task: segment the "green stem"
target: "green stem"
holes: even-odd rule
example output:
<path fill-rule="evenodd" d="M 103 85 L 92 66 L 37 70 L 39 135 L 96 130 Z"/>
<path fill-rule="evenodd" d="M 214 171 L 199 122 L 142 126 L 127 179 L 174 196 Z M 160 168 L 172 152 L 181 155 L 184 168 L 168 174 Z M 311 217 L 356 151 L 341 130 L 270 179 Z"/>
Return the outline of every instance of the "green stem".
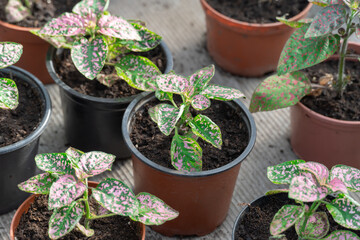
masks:
<path fill-rule="evenodd" d="M 299 237 L 300 240 L 303 239 L 301 235 L 305 230 L 309 217 L 315 212 L 320 205 L 321 203 L 320 201 L 316 201 L 314 202 L 313 202 L 309 210 L 310 211 L 305 212 L 305 217 L 301 227 L 300 226 Z"/>
<path fill-rule="evenodd" d="M 118 214 L 112 213 L 108 213 L 110 214 L 98 215 L 100 216 L 96 215 L 91 215 L 90 219 L 92 219 L 90 220 L 102 218 L 115 216 Z"/>
<path fill-rule="evenodd" d="M 105 65 L 111 66 L 115 66 L 115 63 L 107 62 L 105 62 Z"/>
<path fill-rule="evenodd" d="M 84 196 L 85 210 L 85 214 L 84 227 L 87 229 L 89 229 L 89 226 L 91 217 L 90 208 L 88 200 L 89 196 L 88 195 L 88 181 L 89 180 L 85 179 L 86 191 L 85 189 Z"/>

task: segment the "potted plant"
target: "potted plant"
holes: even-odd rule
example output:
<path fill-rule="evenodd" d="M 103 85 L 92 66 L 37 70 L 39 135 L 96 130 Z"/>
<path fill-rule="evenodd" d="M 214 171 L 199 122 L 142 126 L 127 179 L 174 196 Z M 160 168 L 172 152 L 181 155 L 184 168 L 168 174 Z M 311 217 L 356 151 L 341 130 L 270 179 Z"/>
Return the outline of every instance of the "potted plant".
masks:
<path fill-rule="evenodd" d="M 358 30 L 354 22 L 358 13 L 358 1 L 348 1 L 333 1 L 329 3 L 325 1 L 317 1 L 313 3 L 325 7 L 315 15 L 314 19 L 304 22 L 297 22 L 279 19 L 283 22 L 297 29 L 286 43 L 280 58 L 277 71 L 278 75 L 274 75 L 265 79 L 254 91 L 249 108 L 251 112 L 272 110 L 295 105 L 291 109 L 291 144 L 294 151 L 301 158 L 310 161 L 316 160 L 329 167 L 341 163 L 355 167 L 360 167 L 360 151 L 356 143 L 360 132 L 359 114 L 344 106 L 351 106 L 356 107 L 356 95 L 351 101 L 351 93 L 357 93 L 356 87 L 358 80 L 350 79 L 351 75 L 345 68 L 345 60 L 349 55 L 347 51 L 349 37 Z M 326 73 L 319 77 L 314 82 L 312 77 L 298 70 L 305 69 L 309 71 L 319 63 L 333 56 L 337 51 L 338 67 L 333 73 Z M 349 119 L 334 119 L 332 113 L 339 113 L 343 107 L 343 112 L 349 112 Z M 359 47 L 355 44 L 350 44 L 351 50 L 359 51 Z M 325 102 L 331 106 L 326 109 L 322 109 L 325 105 L 320 106 L 319 104 Z M 315 105 L 319 103 L 318 110 L 313 107 L 309 108 L 311 102 Z"/>
<path fill-rule="evenodd" d="M 0 178 L 2 196 L 0 200 L 0 214 L 7 212 L 16 208 L 28 195 L 16 189 L 17 183 L 25 179 L 35 173 L 35 167 L 31 160 L 37 152 L 39 143 L 39 139 L 49 120 L 51 111 L 51 103 L 47 91 L 39 80 L 35 76 L 24 70 L 10 65 L 18 61 L 23 49 L 21 44 L 9 42 L 2 42 L 0 45 L 1 52 L 0 59 L 0 68 L 5 68 L 0 70 L 0 130 L 1 134 L 0 139 L 0 159 L 1 163 Z"/>
<path fill-rule="evenodd" d="M 0 11 L 0 41 L 8 41 L 17 42 L 23 45 L 24 49 L 22 57 L 16 65 L 30 72 L 40 79 L 44 84 L 53 83 L 53 82 L 47 70 L 45 63 L 46 56 L 48 49 L 50 46 L 47 42 L 33 35 L 30 31 L 38 29 L 44 25 L 49 18 L 54 17 L 65 11 L 70 9 L 76 4 L 77 0 L 66 1 L 65 4 L 63 1 L 29 0 L 24 1 L 18 0 L 9 0 L 4 2 L 6 5 Z"/>
<path fill-rule="evenodd" d="M 207 49 L 210 55 L 219 66 L 225 70 L 238 75 L 250 77 L 258 77 L 275 70 L 282 49 L 293 30 L 281 22 L 276 22 L 275 17 L 281 17 L 286 14 L 295 7 L 298 9 L 291 12 L 291 20 L 295 21 L 305 18 L 311 7 L 306 0 L 293 2 L 285 1 L 269 1 L 265 0 L 247 1 L 237 1 L 225 2 L 214 0 L 200 0 L 205 13 L 206 18 L 207 44 Z M 264 19 L 265 14 L 271 15 L 268 19 Z"/>
<path fill-rule="evenodd" d="M 208 84 L 215 72 L 215 67 L 212 65 L 199 70 L 190 76 L 186 77 L 171 73 L 158 76 L 152 84 L 156 86 L 156 93 L 140 96 L 133 101 L 126 110 L 122 124 L 123 132 L 126 143 L 132 153 L 135 192 L 147 191 L 156 194 L 182 213 L 178 218 L 161 226 L 152 226 L 154 230 L 164 235 L 170 236 L 177 235 L 204 235 L 211 232 L 222 223 L 227 214 L 241 163 L 250 152 L 255 142 L 255 125 L 252 117 L 244 105 L 239 101 L 233 99 L 244 97 L 242 93 L 235 89 Z M 198 111 L 207 111 L 213 120 Z M 220 132 L 219 124 L 226 128 Z M 210 99 L 221 100 L 229 102 L 215 101 L 211 102 Z M 156 100 L 165 101 L 170 103 L 160 103 Z"/>
<path fill-rule="evenodd" d="M 88 178 L 102 173 L 107 170 L 111 170 L 112 163 L 115 161 L 115 156 L 104 152 L 94 151 L 85 153 L 77 149 L 72 148 L 68 148 L 65 153 L 52 153 L 38 154 L 35 158 L 36 166 L 46 172 L 35 176 L 18 185 L 21 190 L 36 194 L 27 200 L 32 201 L 40 194 L 48 194 L 48 209 L 53 211 L 50 219 L 43 219 L 38 221 L 49 221 L 47 233 L 51 239 L 57 239 L 66 235 L 76 228 L 79 231 L 87 237 L 93 236 L 94 233 L 92 221 L 99 219 L 111 217 L 119 215 L 128 217 L 133 220 L 148 225 L 158 225 L 178 217 L 178 212 L 167 205 L 160 199 L 148 193 L 141 192 L 136 196 L 126 184 L 119 180 L 112 178 L 107 178 L 96 184 L 89 185 Z M 29 203 L 24 203 L 27 209 L 23 209 L 19 208 L 20 213 L 15 215 L 20 218 L 14 218 L 11 226 L 10 235 L 13 240 L 16 235 L 16 229 L 21 227 L 19 225 L 21 215 L 28 211 Z M 90 204 L 91 199 L 95 200 L 97 205 L 102 207 L 98 211 L 94 212 L 95 207 Z M 144 227 L 142 227 L 141 239 L 145 239 Z M 112 238 L 116 237 L 120 233 L 115 233 Z M 28 238 L 34 238 L 26 234 Z M 18 229 L 17 233 L 22 232 Z"/>
<path fill-rule="evenodd" d="M 233 231 L 233 240 L 243 237 L 246 233 L 254 239 L 321 239 L 325 240 L 346 239 L 351 240 L 360 239 L 358 235 L 360 233 L 359 208 L 360 204 L 350 196 L 350 192 L 359 192 L 360 190 L 358 183 L 360 170 L 344 165 L 336 165 L 330 171 L 322 164 L 314 162 L 306 162 L 303 160 L 293 160 L 269 167 L 267 170 L 267 175 L 270 181 L 276 184 L 289 184 L 289 189 L 278 189 L 267 192 L 265 196 L 251 203 L 250 207 L 253 212 L 257 212 L 257 216 L 250 217 L 249 206 L 242 211 L 236 221 Z M 262 222 L 260 218 L 261 214 L 266 214 L 261 219 L 269 219 Z M 245 221 L 252 218 L 254 221 L 246 223 Z M 246 232 L 249 228 L 252 223 L 251 231 Z M 262 224 L 267 224 L 267 227 L 263 228 Z M 242 225 L 242 230 L 239 230 L 240 225 Z M 255 222 L 261 223 L 257 226 Z"/>
<path fill-rule="evenodd" d="M 62 101 L 66 139 L 70 145 L 87 151 L 91 149 L 99 150 L 111 153 L 120 158 L 127 158 L 131 155 L 124 143 L 119 122 L 121 122 L 124 112 L 129 103 L 141 92 L 131 88 L 136 84 L 143 84 L 143 88 L 152 88 L 145 83 L 155 76 L 161 74 L 159 67 L 146 57 L 138 55 L 138 53 L 147 54 L 159 51 L 165 58 L 160 64 L 163 72 L 168 72 L 172 67 L 172 61 L 171 54 L 160 36 L 147 29 L 141 21 L 127 21 L 120 17 L 113 16 L 106 10 L 110 1 L 97 1 L 95 5 L 90 1 L 85 0 L 78 3 L 73 9 L 73 13 L 66 13 L 48 22 L 37 34 L 61 49 L 50 49 L 47 59 L 47 66 L 51 76 L 60 88 L 60 94 Z"/>

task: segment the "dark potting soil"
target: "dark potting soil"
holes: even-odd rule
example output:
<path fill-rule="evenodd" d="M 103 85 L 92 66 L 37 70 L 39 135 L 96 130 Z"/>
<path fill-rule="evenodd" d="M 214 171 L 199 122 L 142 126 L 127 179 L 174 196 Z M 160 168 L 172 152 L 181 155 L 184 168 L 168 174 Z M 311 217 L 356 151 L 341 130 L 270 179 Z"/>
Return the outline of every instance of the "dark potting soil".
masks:
<path fill-rule="evenodd" d="M 274 216 L 281 207 L 286 204 L 290 204 L 297 205 L 294 200 L 289 199 L 285 197 L 281 198 L 273 196 L 270 196 L 270 199 L 259 206 L 250 206 L 249 211 L 244 217 L 240 224 L 236 226 L 235 240 L 260 240 L 269 239 L 270 235 L 270 224 Z M 324 205 L 321 205 L 317 211 L 319 212 L 321 211 L 326 212 L 329 220 L 330 225 L 330 229 L 328 234 L 334 231 L 339 230 L 349 230 L 337 224 L 329 213 Z M 283 233 L 286 235 L 286 240 L 297 240 L 298 238 L 294 227 L 292 227 Z M 360 236 L 360 231 L 351 230 L 355 233 Z"/>
<path fill-rule="evenodd" d="M 24 27 L 39 28 L 43 26 L 50 20 L 55 17 L 56 17 L 65 12 L 70 12 L 75 4 L 81 0 L 39 0 L 33 1 L 35 0 L 29 0 L 33 3 L 31 11 L 32 15 L 17 23 L 12 23 L 12 24 Z M 6 22 L 7 22 L 6 18 L 5 7 L 9 0 L 0 0 L 0 20 Z"/>
<path fill-rule="evenodd" d="M 300 13 L 309 4 L 308 0 L 298 0 L 294 1 L 284 0 L 222 0 L 206 0 L 213 8 L 224 15 L 233 19 L 245 22 L 252 23 L 270 23 L 277 22 L 276 17 L 281 17 L 287 14 L 286 18 L 290 18 Z"/>
<path fill-rule="evenodd" d="M 93 236 L 88 238 L 83 235 L 79 230 L 74 230 L 60 239 L 63 240 L 79 240 L 83 239 L 90 240 L 138 240 L 141 230 L 136 222 L 131 221 L 130 218 L 121 216 L 109 217 L 91 221 L 90 226 L 95 232 Z M 18 240 L 28 240 L 32 239 L 41 240 L 50 239 L 48 236 L 48 222 L 53 212 L 47 209 L 48 195 L 40 195 L 30 207 L 27 213 L 22 216 L 18 227 L 16 231 L 15 235 Z M 95 199 L 89 202 L 93 210 L 97 205 L 95 205 Z"/>
<path fill-rule="evenodd" d="M 10 110 L 0 109 L 0 147 L 10 145 L 23 139 L 35 130 L 38 126 L 42 118 L 44 111 L 45 106 L 41 100 L 40 94 L 37 89 L 32 88 L 30 84 L 20 80 L 13 76 L 9 76 L 1 72 L 0 73 L 0 77 L 5 77 L 13 79 L 15 81 L 19 91 L 19 104 L 16 109 Z"/>
<path fill-rule="evenodd" d="M 221 130 L 223 142 L 221 151 L 198 137 L 198 141 L 203 151 L 203 170 L 209 170 L 221 167 L 232 161 L 242 153 L 248 144 L 249 140 L 249 133 L 245 123 L 239 113 L 224 102 L 216 101 L 211 101 L 211 107 L 203 111 L 197 112 L 193 111 L 192 115 L 200 114 L 205 115 L 212 119 L 219 127 Z M 149 108 L 159 103 L 158 101 L 151 101 L 135 113 L 135 117 L 133 127 L 131 131 L 130 137 L 135 147 L 145 156 L 149 159 L 162 166 L 172 169 L 170 154 L 171 141 L 174 133 L 169 136 L 165 136 L 158 128 L 157 124 L 150 119 L 148 112 Z"/>
<path fill-rule="evenodd" d="M 61 54 L 57 56 L 54 60 L 55 69 L 60 79 L 69 86 L 78 92 L 83 94 L 92 96 L 96 97 L 109 98 L 117 98 L 131 96 L 142 92 L 131 87 L 124 81 L 120 80 L 110 87 L 108 87 L 100 83 L 96 79 L 90 80 L 83 76 L 76 68 L 71 58 L 69 50 L 64 50 Z M 161 72 L 165 72 L 166 63 L 166 59 L 165 55 L 159 45 L 158 47 L 150 51 L 141 53 L 131 53 L 133 54 L 140 55 L 146 57 L 152 61 L 158 67 Z M 101 72 L 102 73 L 107 74 L 116 73 L 115 67 L 105 66 Z"/>
<path fill-rule="evenodd" d="M 353 121 L 360 121 L 360 106 L 359 102 L 360 96 L 360 81 L 358 76 L 360 76 L 360 70 L 358 61 L 347 61 L 345 66 L 346 68 L 345 72 L 348 77 L 350 77 L 349 83 L 344 91 L 343 96 L 339 96 L 333 89 L 328 88 L 322 90 L 320 96 L 311 96 L 311 95 L 304 97 L 301 101 L 302 103 L 314 111 L 328 117 L 337 119 Z M 326 61 L 307 69 L 303 70 L 309 77 L 313 83 L 319 84 L 319 79 L 326 76 L 326 75 L 335 77 L 337 73 L 338 65 L 338 61 L 330 60 L 331 61 Z"/>

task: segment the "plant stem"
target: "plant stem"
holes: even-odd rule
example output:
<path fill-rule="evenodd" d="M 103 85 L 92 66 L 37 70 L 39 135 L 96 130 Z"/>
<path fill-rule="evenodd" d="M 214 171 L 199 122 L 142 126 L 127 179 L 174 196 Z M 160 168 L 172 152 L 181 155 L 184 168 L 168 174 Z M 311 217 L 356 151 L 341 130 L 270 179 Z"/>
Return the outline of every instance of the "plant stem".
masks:
<path fill-rule="evenodd" d="M 87 229 L 89 229 L 89 225 L 91 217 L 90 208 L 88 200 L 88 181 L 89 180 L 85 179 L 86 191 L 85 189 L 84 195 L 85 211 L 85 216 L 84 227 Z"/>
<path fill-rule="evenodd" d="M 110 214 L 98 215 L 100 216 L 96 215 L 92 215 L 90 218 L 91 220 L 96 219 L 108 217 L 116 216 L 118 214 L 112 213 L 108 213 Z"/>
<path fill-rule="evenodd" d="M 317 209 L 319 207 L 321 203 L 320 201 L 316 201 L 314 202 L 313 202 L 309 210 L 310 211 L 305 212 L 305 217 L 303 221 L 302 226 L 300 228 L 299 235 L 299 239 L 303 239 L 302 237 L 302 233 L 305 231 L 307 223 L 309 218 Z M 307 237 L 306 239 L 308 239 Z"/>
<path fill-rule="evenodd" d="M 105 62 L 105 65 L 111 66 L 115 66 L 115 63 L 107 62 Z"/>

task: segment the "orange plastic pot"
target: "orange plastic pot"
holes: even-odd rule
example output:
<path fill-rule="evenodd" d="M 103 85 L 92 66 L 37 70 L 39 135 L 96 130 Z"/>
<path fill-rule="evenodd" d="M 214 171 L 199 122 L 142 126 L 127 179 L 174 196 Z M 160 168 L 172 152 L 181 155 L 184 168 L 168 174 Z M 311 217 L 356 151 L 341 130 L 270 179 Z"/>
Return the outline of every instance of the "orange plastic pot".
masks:
<path fill-rule="evenodd" d="M 166 236 L 183 235 L 196 235 L 200 236 L 205 235 L 213 231 L 223 222 L 227 215 L 241 163 L 247 156 L 254 146 L 256 135 L 255 123 L 250 113 L 244 105 L 239 100 L 228 102 L 229 105 L 240 111 L 248 128 L 249 136 L 249 141 L 248 145 L 242 154 L 231 162 L 226 165 L 216 169 L 199 172 L 185 173 L 163 167 L 153 162 L 137 150 L 129 138 L 134 121 L 133 117 L 136 111 L 150 101 L 155 99 L 154 94 L 149 94 L 143 97 L 139 96 L 130 104 L 126 111 L 123 119 L 122 128 L 125 141 L 132 153 L 135 193 L 144 192 L 148 192 L 155 195 L 161 199 L 179 212 L 179 216 L 175 219 L 158 226 L 152 226 L 152 229 Z"/>
<path fill-rule="evenodd" d="M 19 43 L 23 45 L 23 53 L 19 61 L 15 65 L 20 67 L 28 71 L 33 74 L 38 78 L 45 84 L 54 83 L 48 72 L 45 63 L 47 51 L 50 45 L 45 41 L 30 32 L 30 30 L 34 30 L 35 28 L 22 27 L 4 22 L 0 20 L 0 41 L 8 41 L 15 42 Z"/>
<path fill-rule="evenodd" d="M 21 218 L 23 214 L 27 212 L 31 205 L 35 200 L 38 195 L 39 197 L 39 194 L 34 194 L 30 196 L 20 205 L 20 206 L 15 213 L 15 214 L 12 220 L 10 228 L 10 238 L 11 240 L 15 240 L 15 233 L 16 229 L 18 226 Z M 141 231 L 140 236 L 142 236 L 138 239 L 145 240 L 145 236 L 146 230 L 145 225 L 139 222 L 139 223 L 141 226 Z M 94 188 L 96 187 L 98 183 L 97 182 L 89 181 L 89 186 Z"/>
<path fill-rule="evenodd" d="M 207 40 L 207 48 L 210 55 L 219 66 L 230 73 L 248 77 L 257 77 L 273 71 L 277 68 L 279 58 L 284 45 L 294 30 L 280 22 L 274 23 L 256 24 L 238 21 L 230 18 L 218 12 L 209 5 L 206 0 L 200 0 L 206 16 Z M 306 17 L 312 5 L 310 3 L 302 12 L 290 19 L 292 21 L 301 19 Z"/>

